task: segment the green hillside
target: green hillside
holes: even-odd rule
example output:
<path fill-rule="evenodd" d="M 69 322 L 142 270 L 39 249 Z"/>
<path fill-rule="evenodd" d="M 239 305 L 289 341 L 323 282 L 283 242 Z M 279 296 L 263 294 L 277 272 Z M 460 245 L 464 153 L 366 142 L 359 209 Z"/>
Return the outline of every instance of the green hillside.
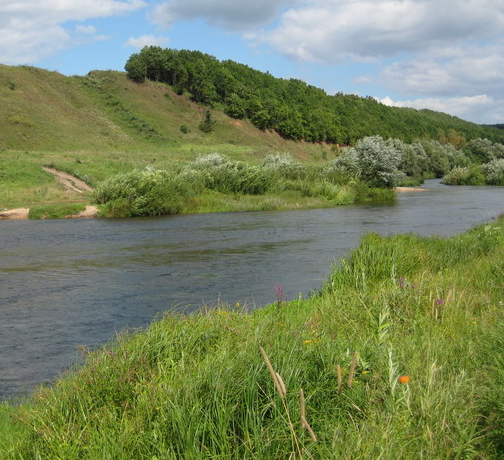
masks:
<path fill-rule="evenodd" d="M 308 146 L 286 141 L 276 134 L 258 130 L 249 122 L 235 120 L 218 111 L 213 111 L 212 116 L 216 123 L 211 133 L 203 133 L 198 127 L 205 117 L 206 109 L 184 96 L 179 96 L 165 84 L 153 82 L 140 85 L 127 78 L 125 73 L 109 71 L 104 72 L 94 71 L 83 77 L 76 76 L 70 77 L 28 66 L 13 67 L 0 65 L 0 150 L 68 151 L 74 152 L 96 150 L 104 152 L 131 150 L 146 152 L 165 152 L 169 149 L 175 157 L 183 157 L 186 151 L 213 151 L 217 146 L 219 151 L 247 153 L 252 157 L 255 150 L 266 151 L 288 151 L 295 155 L 306 156 L 307 150 L 314 154 L 320 150 L 321 146 Z M 186 134 L 180 130 L 183 124 L 187 127 Z M 186 156 L 194 158 L 196 154 Z"/>
<path fill-rule="evenodd" d="M 243 174 L 247 167 L 242 162 L 261 167 L 267 158 L 287 155 L 313 169 L 289 165 L 298 172 L 276 180 L 275 188 L 271 164 L 266 168 L 269 198 L 253 198 L 253 202 L 228 196 L 245 193 L 239 185 L 219 187 L 206 177 L 198 185 L 212 193 L 202 200 L 192 193 L 182 208 L 187 212 L 326 206 L 369 199 L 368 186 L 377 186 L 363 180 L 363 188 L 353 179 L 362 174 L 346 161 L 330 166 L 329 162 L 342 158 L 340 145 L 356 145 L 365 135 L 396 139 L 394 149 L 402 150 L 402 163 L 393 165 L 411 176 L 441 177 L 456 167 L 467 167 L 469 160 L 450 150 L 452 144 L 458 148 L 471 145 L 470 139 L 487 138 L 495 142 L 504 142 L 504 131 L 495 127 L 477 125 L 439 112 L 387 107 L 373 99 L 341 94 L 332 96 L 299 80 L 283 80 L 231 61 L 220 62 L 211 56 L 196 52 L 144 48 L 141 53 L 132 55 L 126 66 L 128 73 L 112 71 L 94 71 L 85 76 L 66 77 L 58 73 L 27 66 L 15 67 L 0 65 L 0 210 L 46 204 L 88 203 L 94 200 L 90 193 L 78 194 L 63 188 L 51 174 L 40 167 L 47 166 L 69 173 L 95 187 L 117 174 L 149 169 L 183 172 L 175 163 L 188 165 L 202 155 L 217 152 L 226 156 L 226 174 Z M 462 170 L 466 182 L 483 183 L 484 179 L 479 170 Z M 485 156 L 485 162 L 502 158 L 501 154 Z M 410 147 L 399 142 L 409 143 L 420 139 L 423 144 Z M 289 195 L 279 201 L 278 193 Z M 314 184 L 305 185 L 308 177 Z M 436 144 L 428 145 L 432 138 Z"/>
<path fill-rule="evenodd" d="M 189 93 L 194 100 L 207 105 L 219 107 L 227 114 L 238 119 L 249 119 L 258 128 L 264 130 L 274 130 L 286 139 L 303 140 L 311 142 L 326 142 L 353 145 L 358 139 L 368 136 L 379 135 L 385 138 L 393 137 L 408 142 L 423 138 L 463 142 L 463 139 L 486 138 L 496 141 L 504 141 L 504 135 L 499 130 L 474 124 L 449 115 L 427 110 L 388 107 L 369 97 L 364 98 L 340 93 L 329 95 L 322 90 L 297 79 L 281 79 L 230 60 L 220 62 L 213 56 L 196 51 L 164 49 L 152 45 L 131 56 L 125 66 L 130 78 L 140 83 L 147 80 L 164 82 L 173 86 L 179 94 Z"/>

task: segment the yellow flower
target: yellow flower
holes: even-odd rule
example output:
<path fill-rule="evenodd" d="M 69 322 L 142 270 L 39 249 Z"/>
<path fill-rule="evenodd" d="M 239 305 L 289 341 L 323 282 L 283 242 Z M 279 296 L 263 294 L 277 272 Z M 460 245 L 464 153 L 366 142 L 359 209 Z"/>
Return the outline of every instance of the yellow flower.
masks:
<path fill-rule="evenodd" d="M 307 345 L 312 343 L 314 341 L 310 340 L 305 340 L 304 342 L 303 340 L 303 345 Z"/>
<path fill-rule="evenodd" d="M 238 302 L 234 305 L 237 307 L 240 307 L 241 303 L 240 305 L 240 302 Z"/>

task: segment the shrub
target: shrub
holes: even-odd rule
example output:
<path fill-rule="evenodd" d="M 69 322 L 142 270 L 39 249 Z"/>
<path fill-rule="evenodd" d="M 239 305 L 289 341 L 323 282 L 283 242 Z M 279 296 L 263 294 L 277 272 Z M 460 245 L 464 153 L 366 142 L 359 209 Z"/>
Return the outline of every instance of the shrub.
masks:
<path fill-rule="evenodd" d="M 482 166 L 482 171 L 486 178 L 486 183 L 490 185 L 504 185 L 504 159 L 496 159 Z"/>
<path fill-rule="evenodd" d="M 494 144 L 491 140 L 478 138 L 472 140 L 465 146 L 464 151 L 466 155 L 470 157 L 472 161 L 479 163 L 487 163 L 497 158 L 504 158 L 504 146 L 501 144 Z"/>
<path fill-rule="evenodd" d="M 360 172 L 360 177 L 373 187 L 382 187 L 391 188 L 397 185 L 399 181 L 405 174 L 398 170 L 401 160 L 401 152 L 393 146 L 392 142 L 386 142 L 379 136 L 371 136 L 358 141 L 355 147 L 355 154 L 357 158 L 357 162 Z"/>
<path fill-rule="evenodd" d="M 443 177 L 442 183 L 449 185 L 481 185 L 485 184 L 485 179 L 481 171 L 480 167 L 476 165 L 473 165 L 469 167 L 457 167 L 450 171 L 447 175 Z"/>
<path fill-rule="evenodd" d="M 293 159 L 291 155 L 287 154 L 277 154 L 268 155 L 264 160 L 262 166 L 265 170 L 274 174 L 277 178 L 296 179 L 307 178 L 309 167 L 301 164 Z"/>
<path fill-rule="evenodd" d="M 348 149 L 325 168 L 325 173 L 328 175 L 338 175 L 346 177 L 360 177 L 360 172 L 359 163 L 355 149 Z"/>
<path fill-rule="evenodd" d="M 192 194 L 190 184 L 181 180 L 176 174 L 163 170 L 146 169 L 123 173 L 113 177 L 101 184 L 95 191 L 95 198 L 98 203 L 106 203 L 111 201 L 120 200 L 122 210 L 126 209 L 126 216 L 130 217 L 137 216 L 150 216 L 172 214 L 180 212 L 182 208 L 182 198 Z"/>
<path fill-rule="evenodd" d="M 194 162 L 188 165 L 185 169 L 185 174 L 192 170 L 194 175 L 198 177 L 200 182 L 206 188 L 227 194 L 241 194 L 260 195 L 265 193 L 270 189 L 273 184 L 273 176 L 266 169 L 256 166 L 249 165 L 244 162 L 230 160 L 228 157 L 217 153 L 201 156 Z"/>

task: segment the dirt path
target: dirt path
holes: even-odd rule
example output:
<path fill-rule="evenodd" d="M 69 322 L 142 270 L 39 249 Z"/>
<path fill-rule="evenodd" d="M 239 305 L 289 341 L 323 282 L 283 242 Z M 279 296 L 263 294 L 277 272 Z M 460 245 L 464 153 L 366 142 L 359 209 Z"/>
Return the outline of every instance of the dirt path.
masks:
<path fill-rule="evenodd" d="M 68 189 L 81 194 L 88 191 L 94 191 L 91 187 L 83 181 L 67 173 L 51 168 L 47 167 L 43 167 L 44 171 L 54 175 L 57 181 L 61 183 L 64 187 Z"/>
<path fill-rule="evenodd" d="M 56 180 L 69 190 L 81 194 L 92 191 L 94 190 L 83 181 L 67 173 L 48 167 L 42 167 L 45 171 L 55 176 Z M 29 208 L 15 208 L 17 209 L 4 210 L 0 210 L 0 220 L 13 219 L 28 219 Z M 66 218 L 88 218 L 97 217 L 98 209 L 96 206 L 88 205 L 85 210 L 75 215 L 66 216 Z"/>

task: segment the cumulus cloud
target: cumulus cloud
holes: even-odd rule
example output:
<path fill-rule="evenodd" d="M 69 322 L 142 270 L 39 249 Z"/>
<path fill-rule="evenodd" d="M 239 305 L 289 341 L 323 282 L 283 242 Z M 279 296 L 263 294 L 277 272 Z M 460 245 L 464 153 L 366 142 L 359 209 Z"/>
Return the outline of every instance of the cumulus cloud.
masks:
<path fill-rule="evenodd" d="M 20 2 L 14 2 L 7 0 L 0 0 L 0 61 L 9 64 L 19 64 L 36 62 L 69 46 L 73 42 L 72 34 L 65 29 L 63 25 L 68 21 L 83 21 L 94 18 L 102 18 L 127 13 L 146 6 L 143 0 L 67 0 L 63 1 L 57 0 L 24 0 Z M 94 34 L 88 26 L 82 26 L 76 32 L 82 35 L 83 33 Z M 102 35 L 97 39 L 103 39 Z"/>
<path fill-rule="evenodd" d="M 278 0 L 256 0 L 252 1 L 246 0 L 171 0 L 161 4 L 156 8 L 151 16 L 152 21 L 159 25 L 170 26 L 175 20 L 189 20 L 199 18 L 205 19 L 209 24 L 223 27 L 229 30 L 234 31 L 242 30 L 257 26 L 266 24 L 273 19 L 280 9 L 288 4 L 292 5 L 297 3 L 296 1 Z"/>
<path fill-rule="evenodd" d="M 367 60 L 395 56 L 401 53 L 416 52 L 470 39 L 476 40 L 500 35 L 504 25 L 504 5 L 496 0 L 445 0 L 441 2 L 433 0 L 329 0 L 308 0 L 298 7 L 294 7 L 283 13 L 278 26 L 271 30 L 257 34 L 265 43 L 269 43 L 277 50 L 295 59 L 317 61 L 333 64 L 338 63 L 348 57 Z"/>
<path fill-rule="evenodd" d="M 129 47 L 138 48 L 136 49 L 141 49 L 145 46 L 164 46 L 168 43 L 169 39 L 166 37 L 160 36 L 156 37 L 152 35 L 144 35 L 136 38 L 132 37 L 126 42 L 124 46 Z"/>
<path fill-rule="evenodd" d="M 421 98 L 412 100 L 398 101 L 394 101 L 388 96 L 377 101 L 389 106 L 400 107 L 409 107 L 419 109 L 427 109 L 448 113 L 473 122 L 491 124 L 500 123 L 504 123 L 504 99 L 496 99 L 485 94 L 473 96 L 438 98 Z"/>
<path fill-rule="evenodd" d="M 498 41 L 491 44 L 479 45 L 471 45 L 447 48 L 440 52 L 422 53 L 413 58 L 395 62 L 385 68 L 379 78 L 381 83 L 404 93 L 414 93 L 424 95 L 446 96 L 456 94 L 464 96 L 474 95 L 477 88 L 483 88 L 486 93 L 494 97 L 504 98 L 504 86 L 502 82 L 502 70 L 504 66 L 504 41 Z"/>

